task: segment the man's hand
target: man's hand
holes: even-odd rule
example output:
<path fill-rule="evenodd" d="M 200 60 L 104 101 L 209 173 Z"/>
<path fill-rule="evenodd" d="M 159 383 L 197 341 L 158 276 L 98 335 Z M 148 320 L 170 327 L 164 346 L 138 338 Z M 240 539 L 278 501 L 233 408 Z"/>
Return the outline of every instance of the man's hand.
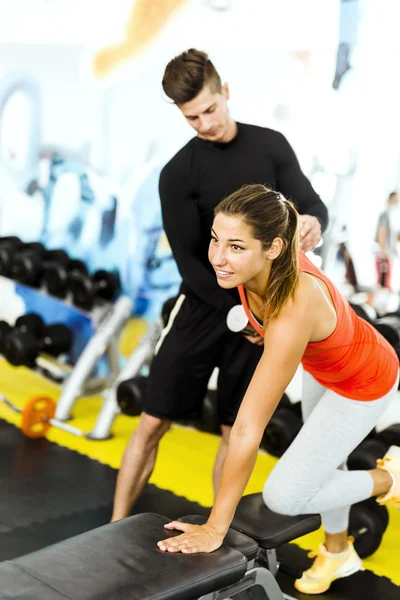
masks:
<path fill-rule="evenodd" d="M 166 552 L 181 552 L 187 554 L 202 552 L 210 553 L 219 548 L 222 544 L 224 536 L 216 531 L 213 527 L 207 524 L 201 525 L 197 525 L 189 524 L 177 521 L 174 521 L 163 526 L 167 529 L 172 530 L 178 530 L 184 532 L 184 534 L 157 542 L 157 545 L 160 550 Z"/>
<path fill-rule="evenodd" d="M 321 226 L 317 218 L 313 216 L 309 215 L 299 215 L 300 249 L 305 252 L 313 249 L 318 243 L 321 239 Z"/>
<path fill-rule="evenodd" d="M 264 339 L 256 332 L 253 334 L 243 334 L 243 335 L 250 343 L 258 345 L 263 345 L 264 343 Z"/>

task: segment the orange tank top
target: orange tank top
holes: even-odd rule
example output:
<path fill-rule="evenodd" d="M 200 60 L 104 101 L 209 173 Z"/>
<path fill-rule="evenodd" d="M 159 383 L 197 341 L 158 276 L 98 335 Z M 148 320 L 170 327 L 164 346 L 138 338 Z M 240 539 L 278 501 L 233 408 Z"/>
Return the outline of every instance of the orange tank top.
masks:
<path fill-rule="evenodd" d="M 397 379 L 399 368 L 399 361 L 393 348 L 374 327 L 357 315 L 329 278 L 308 259 L 304 253 L 299 254 L 300 271 L 308 273 L 321 279 L 328 286 L 337 316 L 337 326 L 329 337 L 321 341 L 308 343 L 301 362 L 304 368 L 323 386 L 334 391 L 342 396 L 358 401 L 371 401 L 381 398 L 392 389 Z M 239 294 L 249 320 L 258 333 L 264 337 L 264 331 L 249 309 L 246 294 L 243 286 L 238 286 Z"/>

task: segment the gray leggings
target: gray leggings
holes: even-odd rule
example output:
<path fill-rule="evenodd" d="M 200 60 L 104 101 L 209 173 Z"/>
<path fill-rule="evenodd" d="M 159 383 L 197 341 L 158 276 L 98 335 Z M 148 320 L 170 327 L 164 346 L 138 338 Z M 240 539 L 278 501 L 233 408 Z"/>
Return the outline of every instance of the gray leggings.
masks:
<path fill-rule="evenodd" d="M 321 513 L 322 525 L 327 533 L 334 534 L 347 530 L 351 505 L 371 497 L 373 490 L 373 479 L 367 471 L 346 471 L 346 461 L 348 456 L 373 428 L 381 415 L 395 397 L 398 385 L 398 381 L 389 393 L 380 399 L 374 401 L 362 402 L 347 399 L 322 386 L 308 373 L 304 372 L 302 409 L 304 421 L 304 425 L 296 438 L 273 469 L 264 486 L 263 497 L 265 504 L 272 510 L 278 513 L 292 515 L 312 513 Z"/>

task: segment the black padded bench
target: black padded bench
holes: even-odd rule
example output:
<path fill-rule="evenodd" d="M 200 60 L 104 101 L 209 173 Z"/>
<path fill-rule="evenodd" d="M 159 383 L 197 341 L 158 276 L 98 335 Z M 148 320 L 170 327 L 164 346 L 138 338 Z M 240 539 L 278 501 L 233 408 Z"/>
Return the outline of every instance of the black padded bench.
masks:
<path fill-rule="evenodd" d="M 224 600 L 255 585 L 262 586 L 270 600 L 284 600 L 272 570 L 256 564 L 260 548 L 273 552 L 280 545 L 318 528 L 320 524 L 319 516 L 284 517 L 271 512 L 263 504 L 260 493 L 242 498 L 233 527 L 257 532 L 257 541 L 238 531 L 230 529 L 221 548 L 211 554 L 184 555 L 179 553 L 164 553 L 158 550 L 156 541 L 180 533 L 167 531 L 162 526 L 171 520 L 159 515 L 149 513 L 139 514 L 118 522 L 104 526 L 19 558 L 0 563 L 0 600 L 196 600 Z M 195 522 L 204 522 L 204 517 L 185 517 Z M 254 519 L 252 514 L 243 514 L 250 509 L 254 512 Z"/>

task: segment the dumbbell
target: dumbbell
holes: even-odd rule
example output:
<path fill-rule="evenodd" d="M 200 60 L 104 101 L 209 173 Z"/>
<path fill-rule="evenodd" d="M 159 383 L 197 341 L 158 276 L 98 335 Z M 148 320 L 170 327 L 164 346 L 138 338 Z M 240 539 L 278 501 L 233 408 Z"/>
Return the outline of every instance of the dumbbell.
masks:
<path fill-rule="evenodd" d="M 400 346 L 400 313 L 390 313 L 378 319 L 372 324 L 390 344 L 394 347 Z"/>
<path fill-rule="evenodd" d="M 263 449 L 273 456 L 277 457 L 281 457 L 293 441 L 299 432 L 303 424 L 301 418 L 298 417 L 292 409 L 278 407 L 272 416 L 264 432 L 260 446 Z"/>
<path fill-rule="evenodd" d="M 73 340 L 73 336 L 72 332 L 66 325 L 60 324 L 56 324 L 48 326 L 44 326 L 41 336 L 36 337 L 32 331 L 19 329 L 16 322 L 16 327 L 9 332 L 6 336 L 3 343 L 3 355 L 9 363 L 15 366 L 19 366 L 23 365 L 31 368 L 35 366 L 36 360 L 39 354 L 43 352 L 55 357 L 68 352 L 70 350 Z"/>
<path fill-rule="evenodd" d="M 117 387 L 116 396 L 117 401 L 122 413 L 128 416 L 137 416 L 141 414 L 143 403 L 143 398 L 146 392 L 148 378 L 139 374 L 138 376 L 132 378 L 121 382 Z"/>
<path fill-rule="evenodd" d="M 73 304 L 85 310 L 91 310 L 95 304 L 96 300 L 101 299 L 107 301 L 112 301 L 120 289 L 120 282 L 118 273 L 104 270 L 98 270 L 91 276 L 81 272 L 76 272 L 71 275 L 69 283 L 69 289 L 71 293 Z"/>
<path fill-rule="evenodd" d="M 25 285 L 36 287 L 40 287 L 40 280 L 42 265 L 46 251 L 42 243 L 35 242 L 25 244 L 19 249 L 15 255 L 11 265 L 11 272 L 10 276 L 17 281 Z"/>
<path fill-rule="evenodd" d="M 393 445 L 396 446 L 400 446 L 400 423 L 395 423 L 388 427 L 375 434 L 375 439 L 379 442 L 383 444 L 388 448 Z"/>
<path fill-rule="evenodd" d="M 87 276 L 88 272 L 86 265 L 82 261 L 74 259 L 70 259 L 66 252 L 59 250 L 48 251 L 43 267 L 41 282 L 48 294 L 60 298 L 65 298 L 68 292 L 70 280 L 77 274 L 82 273 Z"/>
<path fill-rule="evenodd" d="M 284 408 L 292 411 L 298 418 L 302 420 L 302 414 L 301 401 L 292 402 L 286 394 L 283 394 L 278 406 L 279 409 Z"/>
<path fill-rule="evenodd" d="M 369 438 L 360 443 L 349 456 L 347 460 L 347 465 L 349 470 L 370 470 L 376 468 L 376 462 L 378 458 L 382 458 L 386 453 L 389 447 L 390 446 L 382 441 L 382 440 L 374 438 Z"/>
<path fill-rule="evenodd" d="M 376 552 L 381 543 L 383 535 L 388 527 L 389 519 L 389 515 L 387 507 L 378 505 L 375 498 L 370 498 L 362 502 L 356 504 L 351 507 L 349 525 L 349 534 L 354 537 L 354 546 L 358 555 L 362 558 L 366 558 Z"/>
<path fill-rule="evenodd" d="M 38 315 L 34 313 L 28 313 L 17 318 L 17 319 L 13 328 L 7 321 L 0 321 L 0 354 L 4 354 L 4 341 L 9 334 L 15 330 L 21 331 L 25 333 L 27 332 L 36 337 L 41 337 L 45 329 L 45 325 L 42 318 Z"/>
<path fill-rule="evenodd" d="M 7 277 L 11 277 L 11 269 L 14 258 L 18 250 L 23 247 L 23 243 L 18 237 L 12 236 L 0 238 L 0 275 Z"/>

